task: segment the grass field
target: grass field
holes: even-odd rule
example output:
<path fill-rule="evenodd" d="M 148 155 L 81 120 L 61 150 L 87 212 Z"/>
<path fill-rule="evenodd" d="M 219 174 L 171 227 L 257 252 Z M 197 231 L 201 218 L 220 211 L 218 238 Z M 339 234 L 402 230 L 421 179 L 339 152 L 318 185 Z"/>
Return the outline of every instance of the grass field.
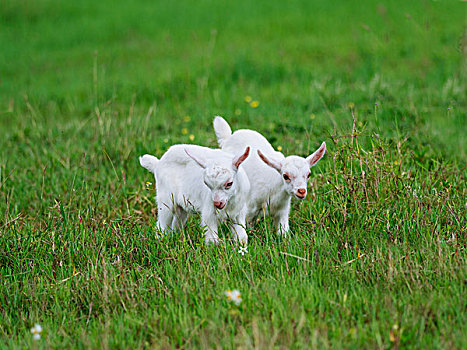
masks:
<path fill-rule="evenodd" d="M 466 89 L 467 45 L 465 1 L 234 1 L 115 1 L 3 0 L 0 11 L 0 348 L 102 348 L 106 349 L 171 348 L 276 348 L 280 349 L 329 348 L 427 348 L 466 349 L 467 345 L 467 282 Z M 224 228 L 225 244 L 205 247 L 198 216 L 190 218 L 185 229 L 158 240 L 154 228 L 157 217 L 154 186 L 145 188 L 152 175 L 139 165 L 138 156 L 148 152 L 160 156 L 173 143 L 195 143 L 216 148 L 212 118 L 219 113 L 235 128 L 258 129 L 285 154 L 307 155 L 326 140 L 329 152 L 313 169 L 306 201 L 293 201 L 290 238 L 278 238 L 268 217 L 249 227 L 248 253 L 242 256 Z M 243 299 L 239 307 L 227 301 L 224 291 L 238 288 Z M 42 339 L 34 341 L 30 330 L 36 322 L 43 327 Z"/>

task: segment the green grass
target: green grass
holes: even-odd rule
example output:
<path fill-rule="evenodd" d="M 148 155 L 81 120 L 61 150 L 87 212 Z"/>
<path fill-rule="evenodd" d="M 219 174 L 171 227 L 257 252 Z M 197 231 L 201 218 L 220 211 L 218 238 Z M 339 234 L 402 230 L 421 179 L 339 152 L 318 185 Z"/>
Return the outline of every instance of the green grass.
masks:
<path fill-rule="evenodd" d="M 466 155 L 467 135 L 465 58 L 465 4 L 455 1 L 332 2 L 328 1 L 249 2 L 181 1 L 172 3 L 149 1 L 3 1 L 0 10 L 0 262 L 0 348 L 318 348 L 466 348 L 466 260 Z M 228 238 L 225 245 L 205 247 L 198 217 L 190 218 L 185 229 L 158 240 L 153 232 L 157 215 L 153 188 L 146 189 L 144 183 L 153 179 L 138 163 L 138 156 L 147 152 L 160 156 L 173 143 L 190 142 L 216 147 L 211 121 L 219 113 L 235 128 L 256 128 L 285 153 L 307 155 L 326 140 L 329 153 L 313 168 L 307 200 L 293 202 L 290 238 L 278 239 L 268 217 L 249 227 L 249 253 L 242 257 Z M 243 300 L 239 307 L 227 303 L 223 292 L 227 289 L 240 289 Z M 41 340 L 35 343 L 29 330 L 37 322 L 45 329 Z M 244 101 L 247 95 L 260 103 L 256 109 Z"/>

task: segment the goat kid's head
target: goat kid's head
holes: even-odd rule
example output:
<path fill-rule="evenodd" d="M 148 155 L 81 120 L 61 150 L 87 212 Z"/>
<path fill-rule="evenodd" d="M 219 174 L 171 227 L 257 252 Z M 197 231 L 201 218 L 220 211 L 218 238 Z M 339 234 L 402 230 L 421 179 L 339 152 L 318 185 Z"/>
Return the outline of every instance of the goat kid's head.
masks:
<path fill-rule="evenodd" d="M 203 176 L 204 183 L 211 191 L 213 205 L 218 209 L 223 209 L 227 204 L 229 200 L 235 192 L 237 181 L 236 174 L 240 165 L 248 156 L 250 151 L 250 147 L 247 147 L 245 151 L 238 155 L 232 158 L 224 157 L 217 159 L 207 159 L 201 155 L 195 153 L 186 149 L 185 150 L 188 156 L 192 158 L 196 163 L 204 169 Z"/>
<path fill-rule="evenodd" d="M 317 151 L 306 158 L 295 156 L 289 156 L 284 159 L 279 160 L 269 156 L 266 156 L 258 149 L 258 155 L 266 164 L 275 169 L 280 173 L 286 191 L 291 195 L 303 200 L 307 193 L 307 181 L 311 175 L 310 168 L 313 166 L 323 157 L 326 151 L 326 145 L 324 141 Z"/>

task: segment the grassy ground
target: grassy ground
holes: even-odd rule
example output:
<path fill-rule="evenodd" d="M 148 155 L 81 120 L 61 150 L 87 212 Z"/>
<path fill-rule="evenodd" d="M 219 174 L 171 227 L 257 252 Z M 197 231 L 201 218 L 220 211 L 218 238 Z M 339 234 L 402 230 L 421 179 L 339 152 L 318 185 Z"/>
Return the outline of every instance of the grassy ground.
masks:
<path fill-rule="evenodd" d="M 5 348 L 329 348 L 463 348 L 467 347 L 466 310 L 466 142 L 465 5 L 461 2 L 405 1 L 382 2 L 278 1 L 261 2 L 177 1 L 24 1 L 3 0 L 0 10 L 0 277 L 0 347 Z M 211 122 L 216 113 L 224 116 L 234 128 L 248 127 L 262 132 L 286 154 L 307 155 L 326 140 L 329 154 L 313 169 L 306 201 L 295 201 L 291 214 L 291 238 L 279 239 L 267 218 L 249 228 L 248 254 L 242 256 L 233 242 L 206 248 L 197 216 L 190 219 L 185 229 L 161 240 L 155 239 L 155 190 L 144 185 L 153 178 L 138 164 L 137 156 L 147 152 L 160 156 L 172 144 L 182 142 L 216 146 Z M 243 300 L 238 307 L 227 302 L 224 290 L 240 289 Z M 41 340 L 34 342 L 29 329 L 37 322 L 44 328 Z M 260 103 L 254 108 L 246 96 Z"/>

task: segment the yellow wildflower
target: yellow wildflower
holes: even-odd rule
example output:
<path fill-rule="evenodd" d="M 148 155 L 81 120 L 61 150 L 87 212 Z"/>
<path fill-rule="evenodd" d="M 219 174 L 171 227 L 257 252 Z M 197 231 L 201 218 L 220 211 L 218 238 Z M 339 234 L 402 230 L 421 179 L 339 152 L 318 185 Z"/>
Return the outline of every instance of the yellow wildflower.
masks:
<path fill-rule="evenodd" d="M 257 101 L 252 101 L 250 104 L 251 107 L 253 108 L 257 108 L 259 106 L 259 102 Z"/>
<path fill-rule="evenodd" d="M 188 134 L 188 129 L 186 128 L 182 128 L 181 133 L 182 131 L 183 136 L 184 135 Z"/>

